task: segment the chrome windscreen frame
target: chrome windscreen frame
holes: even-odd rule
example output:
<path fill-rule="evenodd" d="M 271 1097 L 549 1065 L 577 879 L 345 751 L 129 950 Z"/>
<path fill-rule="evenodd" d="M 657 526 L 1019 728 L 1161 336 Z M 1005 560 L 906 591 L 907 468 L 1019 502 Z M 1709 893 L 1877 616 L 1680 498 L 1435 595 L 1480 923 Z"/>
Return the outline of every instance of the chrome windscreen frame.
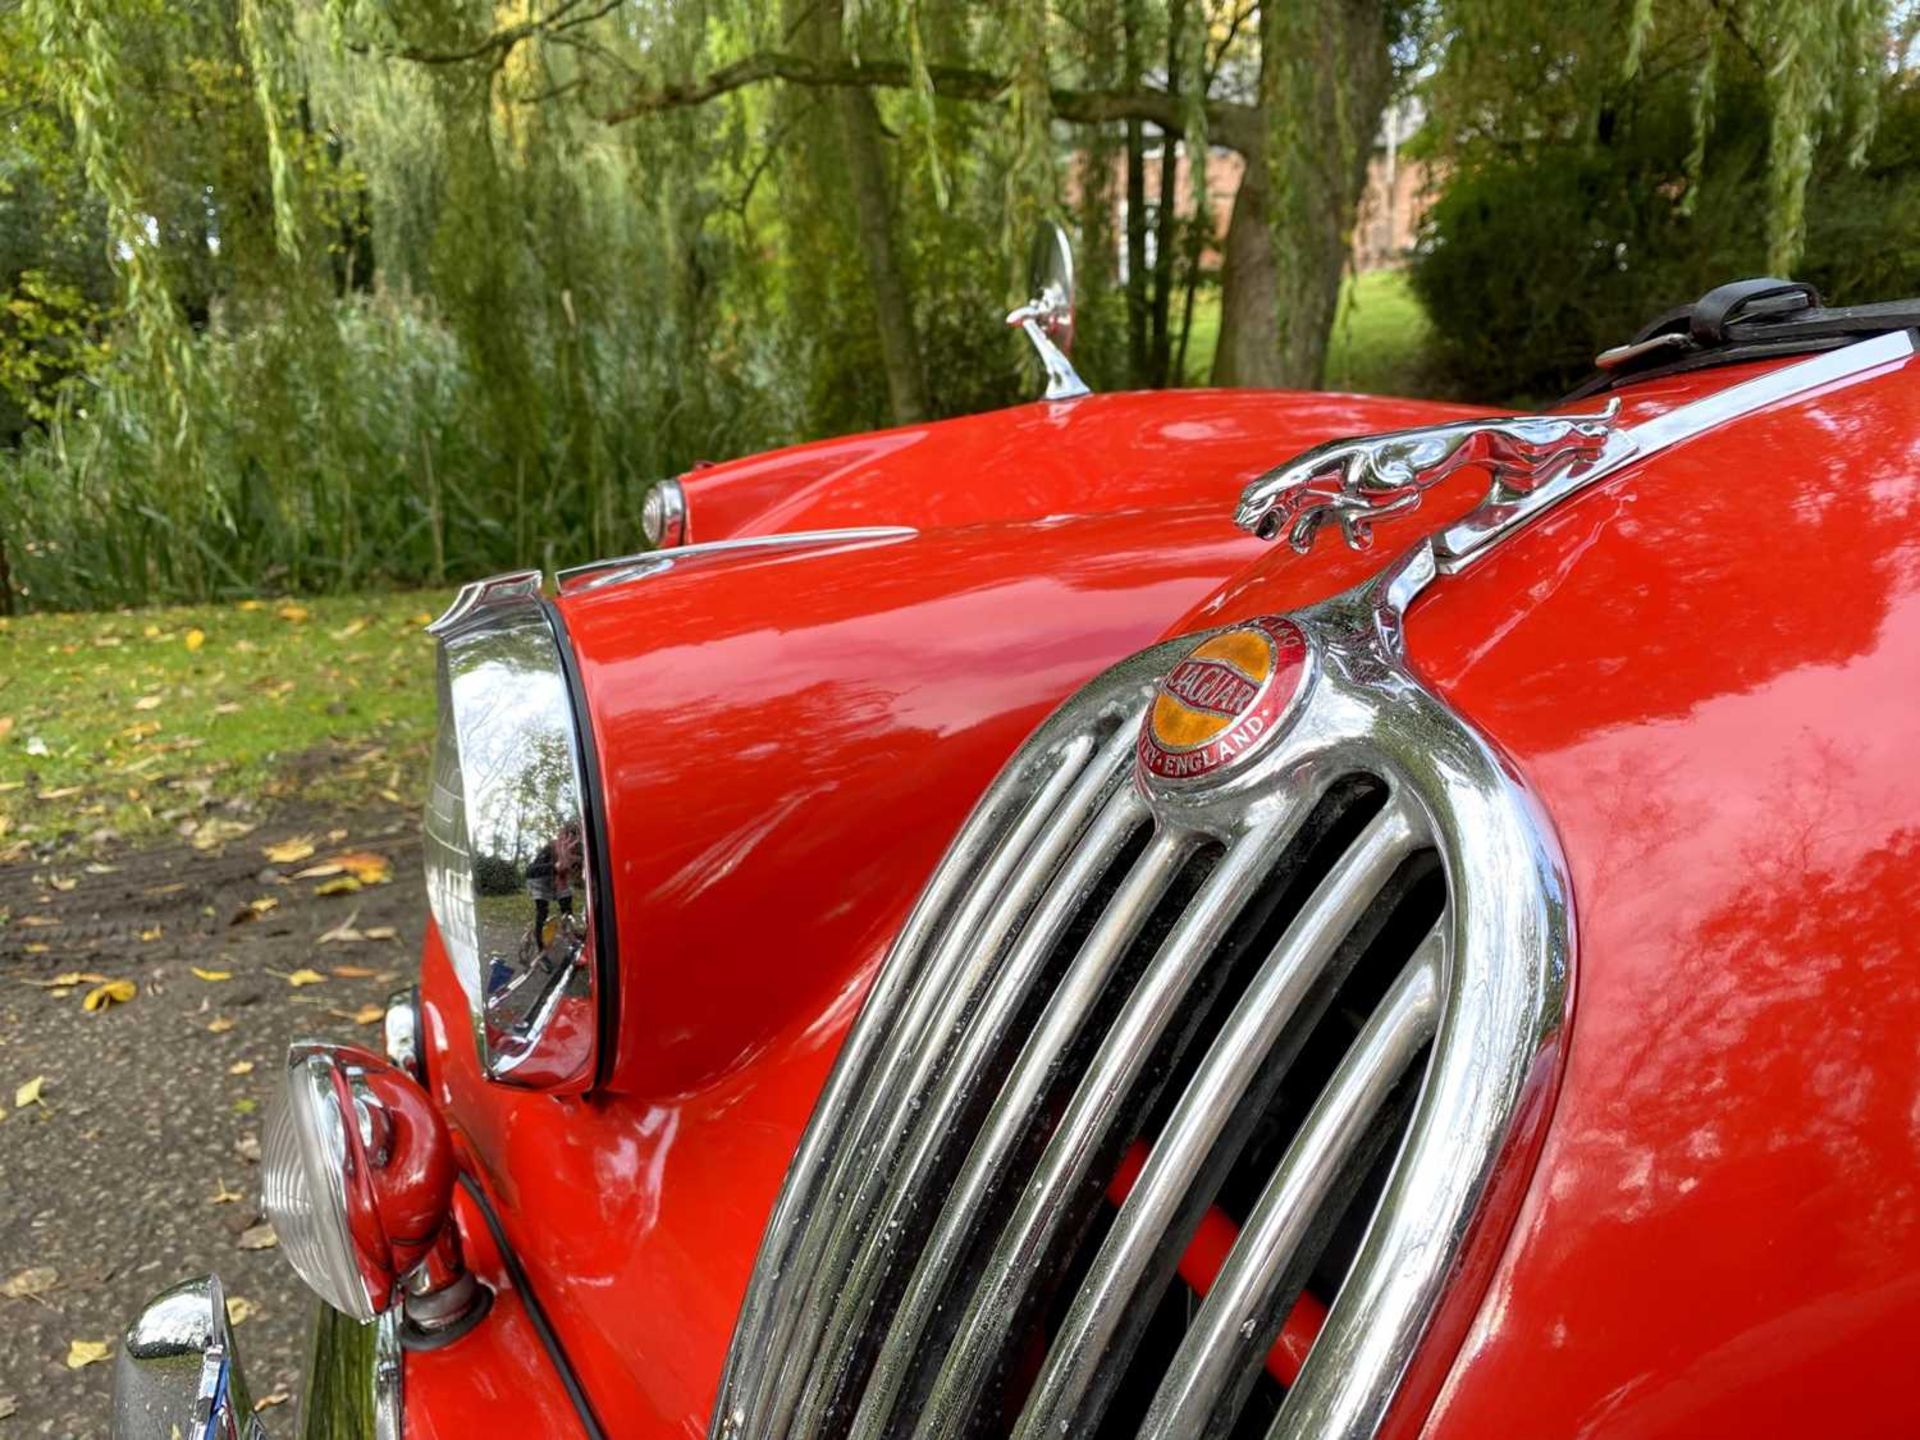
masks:
<path fill-rule="evenodd" d="M 595 1084 L 605 1050 L 604 1019 L 609 1009 L 609 920 L 597 888 L 604 869 L 593 756 L 564 630 L 541 592 L 540 573 L 529 570 L 469 585 L 429 630 L 439 639 L 437 683 L 440 716 L 425 820 L 427 893 L 443 946 L 467 999 L 483 1074 L 499 1083 L 560 1093 L 580 1093 Z"/>

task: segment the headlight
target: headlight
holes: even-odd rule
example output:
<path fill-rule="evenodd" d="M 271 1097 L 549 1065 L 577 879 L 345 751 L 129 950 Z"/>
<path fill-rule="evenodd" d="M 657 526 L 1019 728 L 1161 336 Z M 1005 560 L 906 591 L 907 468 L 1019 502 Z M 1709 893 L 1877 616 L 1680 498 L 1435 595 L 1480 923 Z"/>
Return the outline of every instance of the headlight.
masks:
<path fill-rule="evenodd" d="M 448 1221 L 455 1170 L 448 1133 L 424 1091 L 388 1060 L 360 1047 L 303 1042 L 290 1047 L 282 1085 L 269 1109 L 262 1154 L 262 1199 L 283 1253 L 303 1280 L 328 1304 L 363 1323 L 388 1309 L 399 1282 L 452 1237 Z"/>
<path fill-rule="evenodd" d="M 650 545 L 656 548 L 677 547 L 690 542 L 690 523 L 685 492 L 678 479 L 667 479 L 655 483 L 646 493 L 642 501 L 641 528 Z"/>
<path fill-rule="evenodd" d="M 541 593 L 539 572 L 527 572 L 470 585 L 431 628 L 439 637 L 439 724 L 425 824 L 425 865 L 429 901 L 444 947 L 468 999 L 482 1070 L 491 1079 L 530 1088 L 576 1093 L 592 1085 L 599 1056 L 597 893 L 585 784 L 587 754 L 573 705 L 559 638 Z"/>

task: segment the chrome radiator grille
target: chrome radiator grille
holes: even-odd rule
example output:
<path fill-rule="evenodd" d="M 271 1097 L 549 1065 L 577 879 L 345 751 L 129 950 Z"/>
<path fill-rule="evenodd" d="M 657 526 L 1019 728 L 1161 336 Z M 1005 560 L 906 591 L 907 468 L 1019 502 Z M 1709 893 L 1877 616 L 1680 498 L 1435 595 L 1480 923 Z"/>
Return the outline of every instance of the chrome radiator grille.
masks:
<path fill-rule="evenodd" d="M 1317 672 L 1284 732 L 1228 782 L 1188 793 L 1135 779 L 1134 740 L 1157 681 L 1195 644 L 1192 636 L 1128 660 L 1068 701 L 1008 765 L 948 853 L 884 965 L 789 1169 L 737 1327 L 711 1431 L 717 1437 L 1370 1435 L 1384 1414 L 1529 1091 L 1546 1078 L 1565 999 L 1568 930 L 1563 886 L 1550 835 L 1495 755 L 1399 664 L 1397 619 L 1405 573 L 1300 616 Z M 1201 1229 L 1231 1238 L 1221 1261 L 1195 1258 Z"/>

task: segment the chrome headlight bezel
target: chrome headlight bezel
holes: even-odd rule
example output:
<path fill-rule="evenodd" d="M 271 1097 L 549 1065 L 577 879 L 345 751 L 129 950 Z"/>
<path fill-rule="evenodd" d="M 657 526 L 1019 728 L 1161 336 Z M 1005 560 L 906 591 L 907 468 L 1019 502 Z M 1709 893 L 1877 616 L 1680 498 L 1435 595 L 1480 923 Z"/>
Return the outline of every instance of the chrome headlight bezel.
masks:
<path fill-rule="evenodd" d="M 599 890 L 603 867 L 593 755 L 571 651 L 558 615 L 542 593 L 540 572 L 528 570 L 468 585 L 429 630 L 440 640 L 437 673 L 439 717 L 425 825 L 428 899 L 448 960 L 467 998 L 482 1073 L 500 1083 L 558 1093 L 580 1093 L 596 1084 L 603 1055 L 603 1016 L 610 998 L 611 916 Z M 522 913 L 528 897 L 534 906 L 530 923 Z"/>

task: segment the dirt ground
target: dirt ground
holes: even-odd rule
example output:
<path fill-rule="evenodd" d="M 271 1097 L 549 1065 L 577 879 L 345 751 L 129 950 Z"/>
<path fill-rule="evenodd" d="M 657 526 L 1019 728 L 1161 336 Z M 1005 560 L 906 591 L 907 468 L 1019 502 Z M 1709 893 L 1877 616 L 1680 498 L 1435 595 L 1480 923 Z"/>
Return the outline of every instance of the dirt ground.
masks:
<path fill-rule="evenodd" d="M 380 1048 L 376 1006 L 414 977 L 424 915 L 417 815 L 393 806 L 347 814 L 287 813 L 205 851 L 183 842 L 102 854 L 92 860 L 0 864 L 0 1024 L 0 1437 L 108 1435 L 113 1359 L 128 1321 L 152 1294 L 179 1279 L 215 1270 L 242 1304 L 236 1339 L 254 1397 L 271 1401 L 263 1418 L 279 1434 L 292 1429 L 310 1302 L 263 1226 L 258 1203 L 258 1137 L 281 1055 L 295 1036 L 350 1038 Z M 333 866 L 341 854 L 388 859 L 392 878 L 348 892 Z M 76 974 L 135 983 L 133 999 L 91 1011 L 82 1007 L 101 979 L 46 983 Z M 279 864 L 266 858 L 266 847 L 290 840 L 312 844 L 312 855 Z M 75 1341 L 108 1345 L 107 1358 L 73 1367 Z M 353 868 L 372 875 L 379 867 L 358 857 Z"/>

